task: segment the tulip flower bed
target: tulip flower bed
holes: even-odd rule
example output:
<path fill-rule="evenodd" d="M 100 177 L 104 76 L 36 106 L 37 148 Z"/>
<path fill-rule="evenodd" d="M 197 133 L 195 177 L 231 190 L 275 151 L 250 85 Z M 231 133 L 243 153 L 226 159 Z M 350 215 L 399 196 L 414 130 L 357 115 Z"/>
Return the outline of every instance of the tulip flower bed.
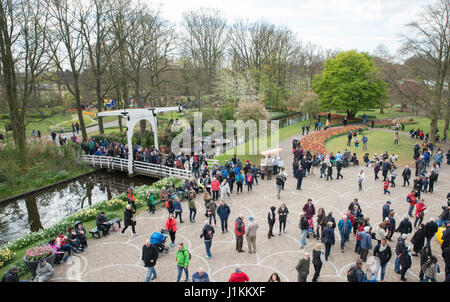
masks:
<path fill-rule="evenodd" d="M 304 149 L 311 152 L 313 154 L 317 153 L 321 154 L 328 154 L 328 153 L 324 145 L 326 141 L 334 137 L 338 136 L 343 135 L 351 131 L 367 128 L 363 126 L 348 126 L 346 127 L 334 128 L 330 128 L 326 130 L 317 131 L 303 137 L 300 141 L 301 144 Z"/>
<path fill-rule="evenodd" d="M 52 248 L 46 245 L 40 245 L 42 246 L 37 246 L 27 250 L 26 255 L 26 259 L 29 261 L 36 261 L 42 259 L 44 259 L 48 257 L 52 254 L 53 250 Z"/>
<path fill-rule="evenodd" d="M 393 126 L 393 124 L 394 120 L 390 119 L 386 119 L 388 120 L 376 120 L 375 123 L 375 127 L 388 127 Z M 402 120 L 401 119 L 400 124 L 416 124 L 417 122 L 413 120 Z"/>

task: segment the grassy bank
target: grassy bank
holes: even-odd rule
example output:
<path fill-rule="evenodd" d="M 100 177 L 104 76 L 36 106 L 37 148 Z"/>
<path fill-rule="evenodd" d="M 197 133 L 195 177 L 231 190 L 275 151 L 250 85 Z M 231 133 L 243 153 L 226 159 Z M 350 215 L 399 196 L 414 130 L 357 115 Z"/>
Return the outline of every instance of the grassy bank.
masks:
<path fill-rule="evenodd" d="M 93 170 L 87 165 L 75 160 L 75 152 L 70 145 L 63 147 L 45 143 L 30 143 L 28 147 L 28 154 L 26 155 L 27 165 L 21 168 L 19 157 L 15 149 L 8 145 L 0 152 L 0 199 L 2 199 L 19 194 L 29 192 L 44 186 L 49 185 L 62 180 L 77 176 Z"/>

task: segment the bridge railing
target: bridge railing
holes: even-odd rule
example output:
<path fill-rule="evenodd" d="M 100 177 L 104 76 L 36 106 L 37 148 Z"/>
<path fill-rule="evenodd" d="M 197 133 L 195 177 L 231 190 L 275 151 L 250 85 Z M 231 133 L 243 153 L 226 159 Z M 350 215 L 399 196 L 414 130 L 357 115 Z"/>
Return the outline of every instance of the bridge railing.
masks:
<path fill-rule="evenodd" d="M 192 172 L 188 170 L 174 168 L 168 167 L 161 165 L 138 161 L 133 161 L 133 167 L 135 172 L 139 174 L 150 176 L 161 177 L 173 177 L 181 179 L 192 179 Z M 82 155 L 81 159 L 85 161 L 96 167 L 107 168 L 124 171 L 128 171 L 128 159 L 119 158 L 115 157 L 104 156 L 86 155 Z"/>

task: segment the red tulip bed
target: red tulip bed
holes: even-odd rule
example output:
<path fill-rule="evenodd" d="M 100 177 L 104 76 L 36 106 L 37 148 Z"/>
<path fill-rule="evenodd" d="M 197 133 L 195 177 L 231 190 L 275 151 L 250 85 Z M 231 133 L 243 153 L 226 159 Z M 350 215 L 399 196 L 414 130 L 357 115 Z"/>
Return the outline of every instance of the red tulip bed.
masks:
<path fill-rule="evenodd" d="M 393 121 L 392 119 L 389 119 L 385 120 L 379 120 L 375 121 L 375 126 L 389 126 L 393 125 Z M 413 120 L 401 120 L 400 123 L 403 124 L 413 124 L 418 123 Z"/>
<path fill-rule="evenodd" d="M 328 153 L 324 145 L 327 140 L 333 137 L 342 135 L 351 131 L 367 128 L 368 127 L 357 125 L 359 126 L 351 126 L 335 128 L 330 128 L 326 130 L 317 131 L 303 137 L 300 141 L 301 145 L 306 151 L 310 151 L 312 154 L 319 153 L 319 154 L 323 153 L 324 155 Z"/>

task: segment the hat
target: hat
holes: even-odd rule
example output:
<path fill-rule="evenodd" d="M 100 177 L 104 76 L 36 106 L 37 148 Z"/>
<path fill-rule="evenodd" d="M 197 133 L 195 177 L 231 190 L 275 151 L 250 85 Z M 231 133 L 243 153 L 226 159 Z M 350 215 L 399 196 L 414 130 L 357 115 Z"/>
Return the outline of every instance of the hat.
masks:
<path fill-rule="evenodd" d="M 391 201 L 388 201 L 385 203 L 390 204 L 391 204 Z"/>
<path fill-rule="evenodd" d="M 249 221 L 253 221 L 255 219 L 251 216 L 247 219 L 249 219 Z"/>
<path fill-rule="evenodd" d="M 402 234 L 402 236 L 400 236 L 404 239 L 407 239 L 407 234 Z"/>

